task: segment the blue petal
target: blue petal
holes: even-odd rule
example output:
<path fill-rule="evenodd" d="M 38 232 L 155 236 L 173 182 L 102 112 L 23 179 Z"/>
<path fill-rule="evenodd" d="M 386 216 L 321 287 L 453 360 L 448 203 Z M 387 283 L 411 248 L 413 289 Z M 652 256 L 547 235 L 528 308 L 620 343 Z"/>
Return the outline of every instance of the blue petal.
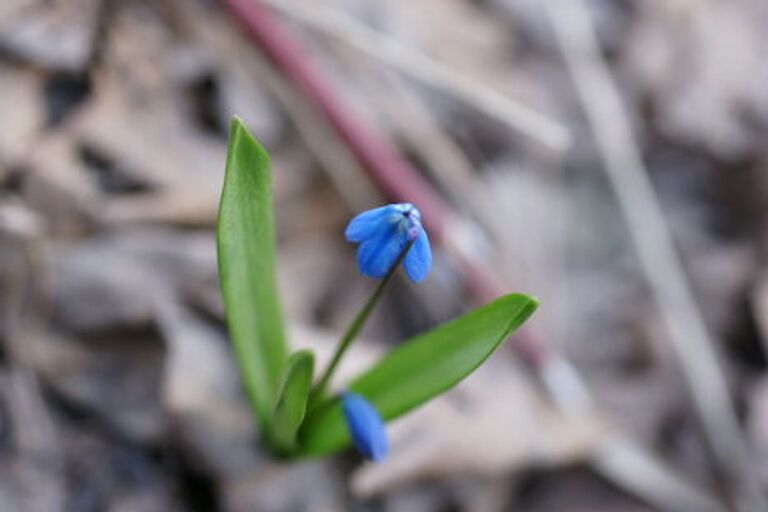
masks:
<path fill-rule="evenodd" d="M 365 275 L 374 278 L 381 278 L 385 276 L 397 259 L 402 248 L 405 242 L 405 234 L 400 232 L 396 224 L 392 224 L 372 238 L 366 239 L 359 247 L 357 255 L 357 261 L 360 272 Z"/>
<path fill-rule="evenodd" d="M 395 205 L 389 205 L 365 211 L 353 218 L 349 223 L 345 231 L 345 236 L 348 241 L 353 242 L 361 242 L 365 240 L 376 236 L 381 230 L 389 227 L 390 223 L 390 216 L 398 214 Z"/>
<path fill-rule="evenodd" d="M 384 424 L 375 408 L 361 395 L 347 392 L 342 395 L 342 406 L 348 429 L 355 446 L 362 455 L 374 461 L 380 461 L 387 455 L 389 447 Z"/>
<path fill-rule="evenodd" d="M 404 266 L 406 274 L 411 281 L 415 283 L 424 279 L 428 274 L 431 268 L 431 264 L 432 258 L 430 245 L 426 231 L 422 229 L 407 254 L 404 260 Z"/>

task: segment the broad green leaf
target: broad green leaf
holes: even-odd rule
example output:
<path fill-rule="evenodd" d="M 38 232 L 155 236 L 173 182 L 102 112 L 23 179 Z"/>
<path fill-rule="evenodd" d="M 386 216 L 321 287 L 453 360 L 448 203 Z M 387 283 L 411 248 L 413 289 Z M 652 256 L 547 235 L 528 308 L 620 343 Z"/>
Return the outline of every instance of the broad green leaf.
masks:
<path fill-rule="evenodd" d="M 473 371 L 517 328 L 534 312 L 538 305 L 536 300 L 526 295 L 512 294 L 498 299 L 459 318 L 413 338 L 392 351 L 370 369 L 352 382 L 348 388 L 368 399 L 386 421 L 394 419 L 454 386 Z M 338 397 L 311 411 L 300 432 L 300 454 L 307 456 L 320 456 L 340 450 L 349 444 L 349 438 Z"/>
<path fill-rule="evenodd" d="M 308 350 L 301 350 L 291 355 L 286 366 L 285 373 L 270 427 L 270 443 L 279 453 L 288 453 L 295 449 L 297 433 L 305 417 L 309 395 L 311 390 L 314 364 L 314 354 Z"/>
<path fill-rule="evenodd" d="M 275 240 L 271 191 L 269 158 L 266 152 L 250 134 L 240 119 L 232 118 L 230 138 L 224 183 L 221 195 L 217 227 L 217 241 L 219 276 L 229 334 L 235 349 L 244 386 L 254 412 L 263 429 L 267 426 L 275 403 L 277 390 L 287 356 L 282 315 L 277 290 L 275 262 Z"/>

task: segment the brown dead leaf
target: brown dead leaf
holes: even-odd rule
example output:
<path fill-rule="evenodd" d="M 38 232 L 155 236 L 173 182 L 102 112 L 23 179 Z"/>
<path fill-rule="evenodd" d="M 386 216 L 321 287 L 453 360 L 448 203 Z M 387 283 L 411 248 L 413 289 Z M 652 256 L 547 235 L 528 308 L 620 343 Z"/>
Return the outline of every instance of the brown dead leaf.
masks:
<path fill-rule="evenodd" d="M 77 71 L 82 69 L 90 56 L 100 0 L 52 0 L 44 2 L 35 2 L 27 0 L 4 0 L 0 13 L 0 44 L 15 56 L 56 70 Z"/>
<path fill-rule="evenodd" d="M 505 361 L 495 360 L 486 364 L 452 391 L 438 398 L 393 424 L 391 428 L 392 453 L 383 463 L 365 465 L 354 475 L 352 486 L 355 493 L 364 496 L 381 493 L 413 481 L 462 474 L 490 476 L 507 474 L 522 467 L 565 464 L 584 457 L 596 444 L 603 430 L 594 417 L 565 417 L 540 397 L 514 366 Z"/>

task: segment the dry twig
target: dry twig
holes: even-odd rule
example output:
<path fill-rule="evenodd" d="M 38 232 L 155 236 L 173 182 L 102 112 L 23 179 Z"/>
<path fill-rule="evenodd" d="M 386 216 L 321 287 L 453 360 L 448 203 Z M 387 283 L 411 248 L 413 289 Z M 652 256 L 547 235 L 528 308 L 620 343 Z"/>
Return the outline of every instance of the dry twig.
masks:
<path fill-rule="evenodd" d="M 544 3 L 555 28 L 560 46 L 590 123 L 609 178 L 620 202 L 643 269 L 657 303 L 670 341 L 686 379 L 706 436 L 721 467 L 735 482 L 738 509 L 744 511 L 767 510 L 768 506 L 751 472 L 745 445 L 728 392 L 726 380 L 717 360 L 715 343 L 705 325 L 684 273 L 683 267 L 634 137 L 618 90 L 602 57 L 593 25 L 587 8 L 581 0 L 566 0 Z"/>
<path fill-rule="evenodd" d="M 547 118 L 526 106 L 469 77 L 457 73 L 447 66 L 402 44 L 398 41 L 368 27 L 337 11 L 316 6 L 296 6 L 288 2 L 273 0 L 264 0 L 273 8 L 314 29 L 338 39 L 366 54 L 428 85 L 439 89 L 456 97 L 554 151 L 561 152 L 566 150 L 570 144 L 570 134 L 564 126 Z"/>
<path fill-rule="evenodd" d="M 424 219 L 435 237 L 454 258 L 467 285 L 479 300 L 491 300 L 504 291 L 503 281 L 477 252 L 467 228 L 468 223 L 454 211 L 451 205 L 406 161 L 394 149 L 380 132 L 358 119 L 336 95 L 323 78 L 305 59 L 300 47 L 259 4 L 244 0 L 226 0 L 226 4 L 256 43 L 262 46 L 281 70 L 308 98 L 338 132 L 385 195 L 396 200 L 417 202 L 420 206 Z M 723 508 L 705 492 L 697 489 L 664 468 L 639 446 L 624 438 L 608 435 L 608 443 L 598 459 L 592 461 L 594 467 L 612 481 L 648 502 L 670 510 L 695 510 L 718 511 Z M 573 414 L 592 414 L 589 395 L 576 370 L 551 347 L 528 330 L 519 331 L 510 345 L 537 374 L 557 404 Z M 606 454 L 613 456 L 612 461 L 626 460 L 627 454 L 644 463 L 631 466 L 643 469 L 650 475 L 644 482 L 670 479 L 663 493 L 657 493 L 653 486 L 625 486 L 626 474 L 612 474 L 611 464 L 603 464 Z M 618 443 L 623 452 L 610 451 L 610 447 Z"/>

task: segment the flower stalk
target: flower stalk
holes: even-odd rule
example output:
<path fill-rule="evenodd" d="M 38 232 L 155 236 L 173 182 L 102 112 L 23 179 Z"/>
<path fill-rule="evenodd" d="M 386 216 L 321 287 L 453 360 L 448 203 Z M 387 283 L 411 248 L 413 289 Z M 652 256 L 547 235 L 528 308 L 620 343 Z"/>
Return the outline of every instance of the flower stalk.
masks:
<path fill-rule="evenodd" d="M 395 274 L 398 267 L 403 261 L 415 240 L 409 240 L 403 248 L 395 261 L 391 266 L 387 273 L 376 287 L 366 303 L 360 310 L 346 330 L 339 343 L 329 364 L 316 385 L 312 394 L 312 401 L 316 403 L 323 395 L 344 354 L 362 329 L 371 312 L 379 301 L 384 290 Z"/>

